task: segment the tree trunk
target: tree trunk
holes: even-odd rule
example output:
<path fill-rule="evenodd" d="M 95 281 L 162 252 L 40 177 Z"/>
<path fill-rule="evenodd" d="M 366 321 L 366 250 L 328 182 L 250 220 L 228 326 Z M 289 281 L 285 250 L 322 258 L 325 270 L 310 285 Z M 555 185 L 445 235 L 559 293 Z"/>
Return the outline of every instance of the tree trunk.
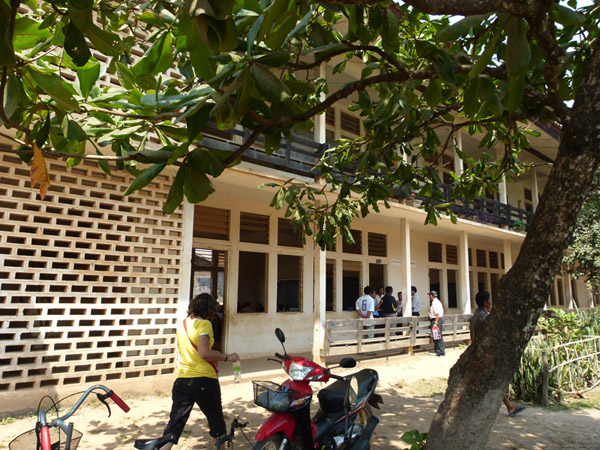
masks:
<path fill-rule="evenodd" d="M 484 449 L 505 393 L 528 342 L 533 334 L 539 316 L 550 294 L 555 275 L 559 270 L 564 253 L 570 242 L 585 195 L 600 161 L 600 43 L 596 43 L 587 73 L 581 85 L 574 103 L 570 120 L 563 128 L 558 154 L 535 216 L 513 268 L 502 278 L 492 312 L 482 327 L 480 338 L 470 345 L 451 370 L 445 397 L 431 424 L 427 440 L 426 449 Z"/>

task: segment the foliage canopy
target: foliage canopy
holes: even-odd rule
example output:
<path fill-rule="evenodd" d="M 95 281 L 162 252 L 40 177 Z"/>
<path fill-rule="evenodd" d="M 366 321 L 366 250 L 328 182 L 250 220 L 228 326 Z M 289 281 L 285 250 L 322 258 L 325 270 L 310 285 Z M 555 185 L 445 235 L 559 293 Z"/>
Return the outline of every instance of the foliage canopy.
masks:
<path fill-rule="evenodd" d="M 485 154 L 477 161 L 458 151 L 467 164 L 463 174 L 453 174 L 453 197 L 474 198 L 483 188 L 494 189 L 501 177 L 521 172 L 520 150 L 529 147 L 530 121 L 552 121 L 563 124 L 570 119 L 568 103 L 574 99 L 599 32 L 597 5 L 576 9 L 575 0 L 563 4 L 526 2 L 447 2 L 416 0 L 400 3 L 353 0 L 324 3 L 307 0 L 155 0 L 143 1 L 71 0 L 39 1 L 0 0 L 0 64 L 2 68 L 0 120 L 17 134 L 7 134 L 19 144 L 19 154 L 26 162 L 34 155 L 32 178 L 45 191 L 48 181 L 44 157 L 62 157 L 70 167 L 85 159 L 96 159 L 104 171 L 110 174 L 110 163 L 137 176 L 124 195 L 143 188 L 167 166 L 177 166 L 177 173 L 163 211 L 172 213 L 185 197 L 192 203 L 204 201 L 214 190 L 211 180 L 236 163 L 261 134 L 268 154 L 278 149 L 283 135 L 291 140 L 293 128 L 311 130 L 313 118 L 341 99 L 349 99 L 362 120 L 367 137 L 341 141 L 317 162 L 315 170 L 337 196 L 332 201 L 323 187 L 290 181 L 281 185 L 271 204 L 286 211 L 309 234 L 318 229 L 316 240 L 324 247 L 339 231 L 350 241 L 349 225 L 352 218 L 378 208 L 400 189 L 414 191 L 426 199 L 445 200 L 437 167 L 454 146 L 456 132 L 482 133 L 481 147 L 504 149 L 503 158 Z M 220 130 L 240 124 L 252 131 L 250 138 L 232 153 L 202 147 L 202 131 L 212 118 Z M 427 221 L 435 224 L 443 206 L 426 200 Z M 332 73 L 319 78 L 318 67 L 325 62 L 333 66 Z M 429 13 L 464 15 L 458 22 Z M 420 157 L 433 163 L 418 167 Z M 359 62 L 360 72 L 349 70 Z M 440 129 L 449 131 L 441 141 Z"/>

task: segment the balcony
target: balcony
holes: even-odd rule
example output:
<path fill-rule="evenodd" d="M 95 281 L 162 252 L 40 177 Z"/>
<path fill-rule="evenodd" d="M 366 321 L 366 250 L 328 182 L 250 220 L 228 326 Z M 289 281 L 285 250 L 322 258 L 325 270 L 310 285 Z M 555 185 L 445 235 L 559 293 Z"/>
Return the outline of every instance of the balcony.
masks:
<path fill-rule="evenodd" d="M 313 178 L 318 174 L 313 167 L 316 162 L 329 147 L 328 143 L 322 144 L 294 132 L 294 141 L 290 142 L 283 136 L 280 148 L 269 156 L 264 150 L 264 140 L 262 136 L 243 154 L 242 160 L 304 177 Z M 444 193 L 444 200 L 434 200 L 434 204 L 451 203 L 450 209 L 460 217 L 486 224 L 492 224 L 511 227 L 517 222 L 523 222 L 526 228 L 530 225 L 533 218 L 533 213 L 526 210 L 486 198 L 478 198 L 471 201 L 460 197 L 451 201 L 453 188 L 449 185 L 444 184 L 440 186 Z M 250 136 L 250 131 L 246 129 L 234 129 L 223 131 L 214 128 L 214 124 L 210 124 L 204 131 L 204 139 L 201 144 L 208 148 L 234 152 L 237 148 L 236 143 L 244 143 Z"/>

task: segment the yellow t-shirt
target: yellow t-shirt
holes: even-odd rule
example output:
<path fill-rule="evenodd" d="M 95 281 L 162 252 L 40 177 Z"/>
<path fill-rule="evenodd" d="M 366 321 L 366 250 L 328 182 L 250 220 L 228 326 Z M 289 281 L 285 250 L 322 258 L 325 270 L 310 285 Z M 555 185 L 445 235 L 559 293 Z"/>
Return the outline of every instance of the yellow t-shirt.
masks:
<path fill-rule="evenodd" d="M 211 322 L 207 320 L 186 318 L 187 330 L 187 335 L 182 321 L 177 330 L 177 338 L 179 354 L 177 373 L 177 378 L 187 378 L 204 377 L 218 379 L 217 374 L 213 366 L 208 362 L 200 357 L 190 341 L 190 340 L 197 346 L 198 340 L 201 335 L 207 335 L 209 338 L 209 348 L 212 348 L 214 342 L 213 331 Z"/>

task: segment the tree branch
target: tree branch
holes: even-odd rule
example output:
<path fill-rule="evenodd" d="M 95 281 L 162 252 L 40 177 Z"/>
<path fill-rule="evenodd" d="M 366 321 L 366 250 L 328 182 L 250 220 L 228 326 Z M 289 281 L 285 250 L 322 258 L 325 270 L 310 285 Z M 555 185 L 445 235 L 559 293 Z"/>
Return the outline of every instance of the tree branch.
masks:
<path fill-rule="evenodd" d="M 101 108 L 90 108 L 82 107 L 81 110 L 88 113 L 91 112 L 95 112 L 104 113 L 117 116 L 135 119 L 150 121 L 160 121 L 173 118 L 178 116 L 182 113 L 177 112 L 167 113 L 163 113 L 152 116 L 148 116 L 132 114 L 109 109 Z"/>
<path fill-rule="evenodd" d="M 545 10 L 545 6 L 542 2 L 535 0 L 525 0 L 521 1 L 517 0 L 404 0 L 405 3 L 415 8 L 421 12 L 434 15 L 455 15 L 466 16 L 498 12 L 502 12 L 513 15 L 525 18 L 535 18 L 541 11 Z"/>
<path fill-rule="evenodd" d="M 256 129 L 244 144 L 243 144 L 230 156 L 222 163 L 224 167 L 228 167 L 232 163 L 244 153 L 260 136 L 266 127 L 262 125 Z"/>

